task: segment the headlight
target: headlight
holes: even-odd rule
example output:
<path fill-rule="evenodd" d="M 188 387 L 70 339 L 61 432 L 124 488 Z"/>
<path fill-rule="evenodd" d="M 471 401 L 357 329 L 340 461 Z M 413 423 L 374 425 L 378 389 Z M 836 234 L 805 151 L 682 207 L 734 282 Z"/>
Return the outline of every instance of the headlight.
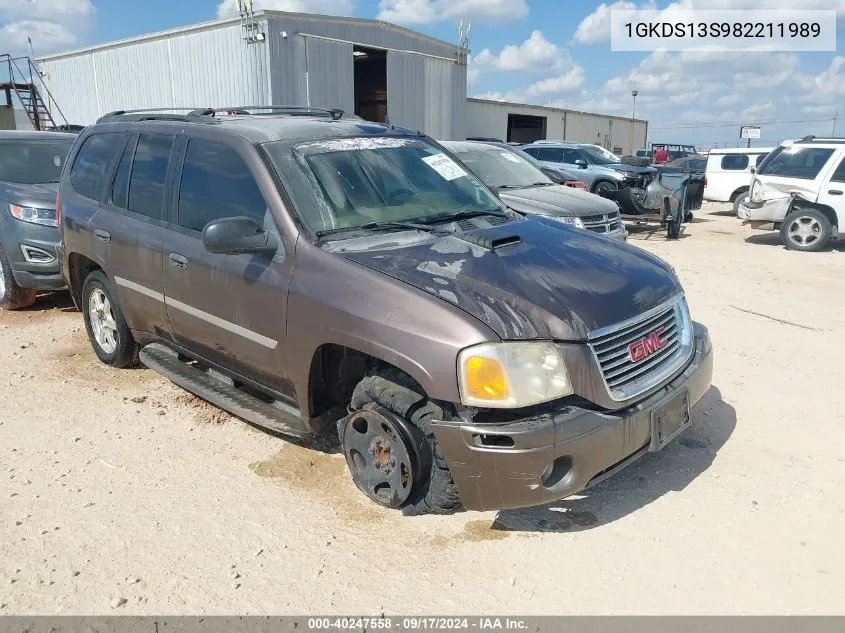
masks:
<path fill-rule="evenodd" d="M 546 216 L 544 216 L 550 219 L 558 222 L 570 225 L 583 229 L 584 225 L 581 219 L 577 217 Z"/>
<path fill-rule="evenodd" d="M 573 393 L 565 364 L 553 342 L 502 342 L 481 344 L 464 350 L 458 356 L 459 387 L 462 401 L 464 405 L 490 408 L 519 408 L 553 400 Z"/>
<path fill-rule="evenodd" d="M 759 180 L 755 178 L 753 181 L 749 197 L 751 201 L 758 202 L 761 200 L 762 194 L 762 186 Z"/>
<path fill-rule="evenodd" d="M 26 207 L 10 204 L 9 207 L 11 215 L 17 219 L 26 222 L 35 224 L 58 227 L 57 215 L 55 209 L 47 209 Z"/>

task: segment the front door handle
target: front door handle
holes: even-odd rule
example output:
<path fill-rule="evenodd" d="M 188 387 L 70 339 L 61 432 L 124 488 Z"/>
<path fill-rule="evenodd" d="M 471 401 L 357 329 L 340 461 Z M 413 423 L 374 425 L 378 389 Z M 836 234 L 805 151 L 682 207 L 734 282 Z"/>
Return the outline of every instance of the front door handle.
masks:
<path fill-rule="evenodd" d="M 843 191 L 841 190 L 830 190 L 829 189 L 828 194 L 833 195 L 843 195 Z"/>
<path fill-rule="evenodd" d="M 181 269 L 186 269 L 188 266 L 188 260 L 183 256 L 179 254 L 175 253 L 169 253 L 169 259 L 171 266 Z"/>
<path fill-rule="evenodd" d="M 94 233 L 97 239 L 101 241 L 106 243 L 110 242 L 111 238 L 110 233 L 104 230 L 99 229 L 95 229 Z"/>

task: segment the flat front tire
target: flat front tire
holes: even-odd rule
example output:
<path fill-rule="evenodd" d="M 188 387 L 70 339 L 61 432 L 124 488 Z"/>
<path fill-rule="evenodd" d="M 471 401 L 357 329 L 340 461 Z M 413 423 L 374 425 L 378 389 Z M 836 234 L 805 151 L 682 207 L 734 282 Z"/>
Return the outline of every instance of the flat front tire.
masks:
<path fill-rule="evenodd" d="M 12 271 L 11 265 L 1 245 L 0 247 L 0 308 L 7 310 L 20 310 L 29 307 L 35 302 L 37 294 L 34 289 L 26 288 L 21 287 L 15 280 Z"/>
<path fill-rule="evenodd" d="M 401 508 L 405 515 L 446 514 L 460 510 L 462 505 L 448 466 L 440 451 L 431 426 L 431 421 L 450 419 L 443 407 L 428 399 L 419 387 L 403 373 L 394 369 L 385 369 L 366 377 L 359 382 L 352 395 L 349 415 L 339 425 L 341 443 L 350 473 L 357 487 L 375 502 L 390 508 Z"/>
<path fill-rule="evenodd" d="M 103 363 L 117 368 L 130 367 L 138 363 L 138 347 L 125 319 L 109 279 L 101 270 L 95 270 L 88 275 L 83 285 L 82 302 L 82 310 L 88 336 L 96 355 Z"/>

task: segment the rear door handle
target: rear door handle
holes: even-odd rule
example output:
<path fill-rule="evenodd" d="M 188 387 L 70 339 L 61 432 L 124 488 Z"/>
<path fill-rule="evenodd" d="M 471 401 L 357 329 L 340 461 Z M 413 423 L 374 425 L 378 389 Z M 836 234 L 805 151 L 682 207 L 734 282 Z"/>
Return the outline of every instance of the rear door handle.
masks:
<path fill-rule="evenodd" d="M 97 239 L 103 242 L 107 243 L 111 241 L 111 236 L 109 232 L 99 229 L 95 229 L 94 233 Z"/>
<path fill-rule="evenodd" d="M 169 253 L 169 259 L 171 266 L 181 269 L 186 269 L 188 266 L 188 260 L 183 256 L 179 254 L 175 253 Z"/>
<path fill-rule="evenodd" d="M 827 192 L 831 195 L 843 195 L 843 191 L 839 190 L 830 190 Z"/>

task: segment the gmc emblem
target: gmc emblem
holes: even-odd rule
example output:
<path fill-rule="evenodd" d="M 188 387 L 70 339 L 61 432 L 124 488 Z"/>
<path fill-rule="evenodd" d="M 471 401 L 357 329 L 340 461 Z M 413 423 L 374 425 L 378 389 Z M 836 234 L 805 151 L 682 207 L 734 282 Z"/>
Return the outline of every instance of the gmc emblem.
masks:
<path fill-rule="evenodd" d="M 635 341 L 628 346 L 628 352 L 631 362 L 636 363 L 640 362 L 658 350 L 668 345 L 670 341 L 662 337 L 665 331 L 665 327 L 661 327 L 651 333 L 647 336 Z"/>

